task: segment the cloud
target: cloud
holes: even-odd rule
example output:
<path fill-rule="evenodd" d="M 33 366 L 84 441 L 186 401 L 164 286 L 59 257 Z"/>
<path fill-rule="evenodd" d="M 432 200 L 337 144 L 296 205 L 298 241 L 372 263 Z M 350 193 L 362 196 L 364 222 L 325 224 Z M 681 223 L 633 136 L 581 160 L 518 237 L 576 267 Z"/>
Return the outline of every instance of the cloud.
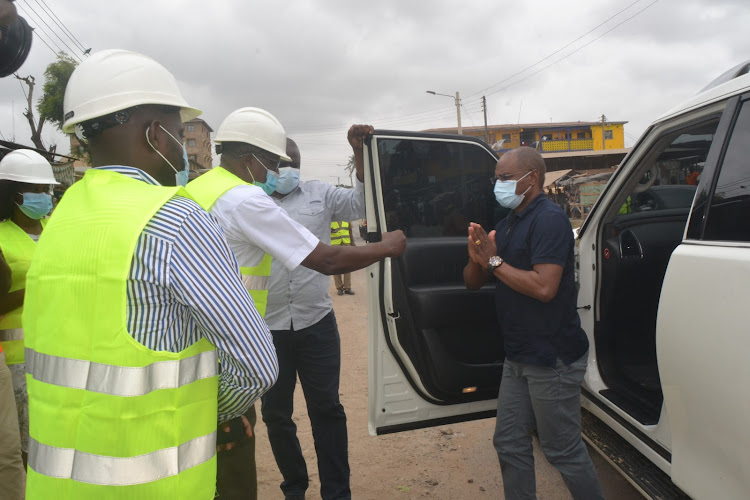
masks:
<path fill-rule="evenodd" d="M 483 0 L 392 1 L 368 2 L 294 0 L 246 2 L 160 1 L 103 2 L 96 0 L 78 0 L 75 4 L 46 0 L 47 4 L 86 47 L 130 49 L 150 55 L 174 72 L 189 103 L 204 110 L 204 117 L 215 130 L 228 112 L 243 106 L 259 106 L 275 114 L 302 149 L 304 177 L 328 180 L 341 175 L 350 151 L 344 135 L 350 123 L 371 123 L 380 128 L 421 129 L 456 125 L 455 107 L 451 98 L 426 94 L 426 89 L 446 94 L 462 93 L 464 125 L 482 124 L 480 91 L 520 71 L 576 39 L 629 5 L 613 1 L 591 4 L 552 2 L 487 2 Z M 701 89 L 709 81 L 747 55 L 744 32 L 750 21 L 750 8 L 745 1 L 686 0 L 678 3 L 662 0 L 598 40 L 592 40 L 653 1 L 642 0 L 595 31 L 530 70 L 486 91 L 490 122 L 503 123 L 525 122 L 592 120 L 604 113 L 611 120 L 628 120 L 627 135 L 637 137 L 654 117 Z M 26 125 L 21 114 L 23 96 L 17 82 L 7 79 L 0 81 L 0 131 L 7 136 L 12 128 L 11 103 L 15 102 L 16 139 L 23 139 Z M 22 73 L 40 76 L 54 55 L 45 45 L 36 42 Z M 579 48 L 575 53 L 545 69 L 541 69 Z M 20 0 L 20 5 L 35 5 L 35 0 Z"/>

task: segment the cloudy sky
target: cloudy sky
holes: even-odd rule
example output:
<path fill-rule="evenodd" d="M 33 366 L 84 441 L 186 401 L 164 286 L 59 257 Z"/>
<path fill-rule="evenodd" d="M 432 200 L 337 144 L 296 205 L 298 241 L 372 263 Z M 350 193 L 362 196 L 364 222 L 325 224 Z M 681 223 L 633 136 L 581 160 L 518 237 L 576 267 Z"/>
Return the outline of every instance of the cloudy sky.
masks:
<path fill-rule="evenodd" d="M 483 125 L 480 100 L 486 94 L 490 124 L 595 120 L 604 113 L 609 120 L 626 120 L 626 145 L 631 145 L 655 117 L 692 95 L 726 69 L 750 57 L 746 35 L 750 20 L 750 2 L 744 0 L 606 0 L 595 2 L 456 0 L 382 0 L 373 2 L 330 0 L 221 1 L 175 0 L 113 2 L 98 0 L 15 0 L 20 12 L 39 32 L 21 75 L 32 74 L 41 82 L 45 66 L 55 59 L 56 45 L 70 53 L 78 45 L 95 50 L 122 48 L 147 54 L 166 66 L 177 77 L 188 103 L 205 111 L 203 117 L 215 130 L 226 115 L 241 106 L 264 107 L 278 117 L 302 151 L 302 178 L 336 182 L 351 151 L 344 136 L 351 123 L 370 123 L 381 129 L 418 130 L 456 125 L 455 107 L 452 98 L 426 94 L 427 89 L 446 94 L 461 93 L 463 126 Z M 8 77 L 0 81 L 0 133 L 30 145 L 28 127 L 22 114 L 26 102 L 18 82 Z M 59 151 L 68 151 L 65 137 L 48 125 L 43 140 L 59 143 Z"/>

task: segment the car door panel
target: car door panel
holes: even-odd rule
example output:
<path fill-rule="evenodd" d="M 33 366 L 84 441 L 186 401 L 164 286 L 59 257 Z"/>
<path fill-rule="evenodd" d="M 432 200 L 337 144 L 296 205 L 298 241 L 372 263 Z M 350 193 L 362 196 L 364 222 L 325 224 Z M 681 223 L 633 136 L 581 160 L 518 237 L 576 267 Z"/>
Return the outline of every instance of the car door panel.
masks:
<path fill-rule="evenodd" d="M 674 252 L 665 277 L 657 322 L 657 352 L 666 407 L 672 433 L 672 479 L 683 491 L 696 498 L 716 498 L 735 499 L 746 498 L 750 487 L 750 435 L 747 418 L 750 413 L 750 400 L 747 396 L 747 382 L 750 378 L 750 364 L 747 360 L 750 338 L 747 334 L 747 308 L 750 303 L 750 248 L 713 246 L 697 244 L 682 244 Z"/>
<path fill-rule="evenodd" d="M 495 208 L 489 181 L 498 158 L 484 144 L 473 138 L 377 131 L 366 146 L 366 187 L 368 198 L 367 228 L 369 240 L 377 240 L 379 232 L 400 229 L 407 235 L 407 248 L 403 256 L 370 267 L 370 291 L 381 298 L 371 304 L 371 330 L 378 333 L 371 340 L 371 366 L 381 377 L 371 379 L 370 429 L 373 433 L 380 433 L 426 425 L 446 419 L 461 420 L 484 417 L 494 411 L 504 356 L 501 337 L 494 312 L 494 288 L 491 284 L 478 291 L 468 291 L 463 283 L 462 271 L 468 260 L 466 228 L 469 220 L 479 222 L 491 231 Z"/>

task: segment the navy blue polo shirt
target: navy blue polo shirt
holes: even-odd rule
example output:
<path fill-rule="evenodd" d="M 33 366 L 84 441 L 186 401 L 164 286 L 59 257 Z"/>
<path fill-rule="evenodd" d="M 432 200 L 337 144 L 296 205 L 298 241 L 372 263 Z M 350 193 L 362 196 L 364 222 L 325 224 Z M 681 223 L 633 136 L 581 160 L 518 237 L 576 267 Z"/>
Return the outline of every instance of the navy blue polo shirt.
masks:
<path fill-rule="evenodd" d="M 561 208 L 540 193 L 520 214 L 512 211 L 496 227 L 497 254 L 504 259 L 505 263 L 522 270 L 531 270 L 534 264 L 557 264 L 564 268 L 557 295 L 547 304 L 513 290 L 498 279 L 496 287 L 496 310 L 503 335 L 506 355 L 509 360 L 521 363 L 542 366 L 554 366 L 558 358 L 565 364 L 570 364 L 580 358 L 588 350 L 588 340 L 581 326 L 577 310 L 577 290 L 574 271 L 574 240 L 571 225 Z"/>

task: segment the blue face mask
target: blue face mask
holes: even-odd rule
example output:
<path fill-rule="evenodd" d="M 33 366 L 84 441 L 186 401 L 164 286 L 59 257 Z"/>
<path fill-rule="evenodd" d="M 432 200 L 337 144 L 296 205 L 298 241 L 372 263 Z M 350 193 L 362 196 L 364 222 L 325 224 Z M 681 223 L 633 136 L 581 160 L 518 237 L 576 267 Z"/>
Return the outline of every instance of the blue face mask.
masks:
<path fill-rule="evenodd" d="M 150 127 L 146 129 L 146 138 L 149 145 L 175 172 L 176 185 L 184 187 L 187 185 L 189 177 L 189 163 L 186 149 L 183 143 L 177 139 L 168 131 L 164 127 L 160 125 L 160 128 L 181 146 L 183 151 L 183 169 L 178 171 L 166 157 L 159 151 L 151 145 L 148 135 Z"/>
<path fill-rule="evenodd" d="M 526 193 L 527 193 L 531 186 L 521 194 L 516 194 L 517 183 L 532 172 L 528 172 L 518 180 L 512 180 L 504 181 L 496 180 L 494 188 L 494 192 L 497 202 L 502 206 L 506 208 L 513 209 L 517 208 L 523 201 Z"/>
<path fill-rule="evenodd" d="M 263 189 L 266 194 L 271 195 L 276 189 L 279 178 L 279 174 L 267 168 L 263 162 L 253 153 L 253 157 L 263 166 L 266 171 L 266 181 L 262 183 L 255 181 L 251 171 L 250 171 L 249 167 L 246 167 L 254 181 L 253 184 Z"/>
<path fill-rule="evenodd" d="M 30 218 L 37 220 L 42 218 L 49 214 L 53 207 L 51 197 L 51 195 L 47 193 L 26 193 L 21 193 L 23 197 L 23 203 L 19 206 L 20 211 Z"/>
<path fill-rule="evenodd" d="M 300 171 L 298 168 L 288 167 L 279 168 L 279 177 L 275 191 L 280 194 L 285 195 L 290 193 L 299 185 Z"/>

